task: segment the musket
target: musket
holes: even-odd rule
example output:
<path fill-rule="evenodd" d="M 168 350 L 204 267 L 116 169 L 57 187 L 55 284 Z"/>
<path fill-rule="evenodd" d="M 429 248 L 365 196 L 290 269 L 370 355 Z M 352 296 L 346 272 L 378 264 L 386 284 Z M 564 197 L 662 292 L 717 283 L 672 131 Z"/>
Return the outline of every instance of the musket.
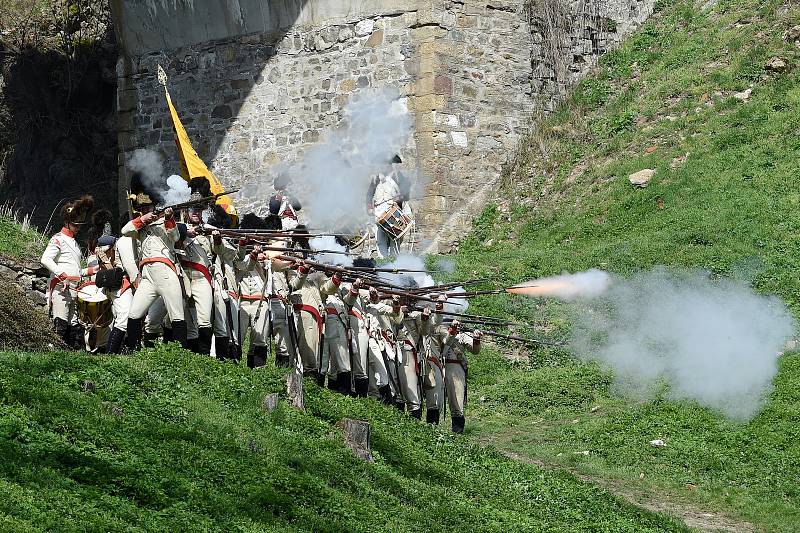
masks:
<path fill-rule="evenodd" d="M 458 287 L 486 282 L 489 278 L 477 278 L 472 280 L 462 281 L 458 281 L 430 286 L 411 289 L 411 292 L 419 292 L 423 293 L 430 292 L 439 292 L 445 290 L 450 290 Z"/>
<path fill-rule="evenodd" d="M 256 229 L 218 229 L 222 235 L 231 236 L 240 236 L 255 235 L 285 237 L 298 237 L 309 238 L 327 236 L 350 238 L 354 237 L 354 235 L 343 234 L 339 233 L 315 233 L 307 232 L 299 233 L 292 230 L 278 230 Z"/>
<path fill-rule="evenodd" d="M 268 251 L 298 252 L 304 253 L 308 253 L 312 254 L 317 253 L 334 254 L 350 256 L 357 256 L 360 254 L 353 253 L 334 250 L 327 250 L 323 249 L 321 250 L 298 248 L 285 248 L 279 247 L 261 246 L 261 250 Z"/>
<path fill-rule="evenodd" d="M 506 293 L 506 288 L 497 289 L 474 291 L 469 291 L 454 293 L 445 293 L 447 297 L 459 298 L 463 298 L 474 297 L 484 295 L 499 294 Z"/>
<path fill-rule="evenodd" d="M 518 341 L 536 345 L 557 347 L 558 346 L 564 346 L 564 343 L 555 343 L 521 337 L 499 333 L 491 330 L 479 330 L 481 334 L 505 339 Z M 463 331 L 469 333 L 477 330 L 470 328 L 459 328 Z"/>
<path fill-rule="evenodd" d="M 501 324 L 515 325 L 520 326 L 525 326 L 527 325 L 518 322 L 506 321 L 502 319 L 494 317 L 477 315 L 454 312 L 447 311 L 443 310 L 433 310 L 433 312 L 441 314 L 447 316 L 451 316 L 463 318 L 467 318 L 476 320 L 480 320 L 488 323 L 489 322 Z"/>
<path fill-rule="evenodd" d="M 428 273 L 432 271 L 414 269 L 394 268 L 370 267 L 350 267 L 354 270 L 368 272 L 395 273 L 393 274 L 410 272 L 411 273 Z"/>
<path fill-rule="evenodd" d="M 236 193 L 241 189 L 231 189 L 233 190 L 226 191 L 202 198 L 160 207 L 154 209 L 154 213 L 159 214 L 169 209 L 176 211 L 188 208 L 196 205 L 200 205 L 214 202 L 221 196 Z"/>

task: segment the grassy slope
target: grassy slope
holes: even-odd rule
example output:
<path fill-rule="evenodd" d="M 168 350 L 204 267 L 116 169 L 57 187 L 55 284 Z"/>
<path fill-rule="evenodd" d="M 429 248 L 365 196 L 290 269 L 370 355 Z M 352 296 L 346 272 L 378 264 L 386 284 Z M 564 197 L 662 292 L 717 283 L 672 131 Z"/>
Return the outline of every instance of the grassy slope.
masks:
<path fill-rule="evenodd" d="M 0 213 L 0 255 L 21 259 L 25 259 L 39 256 L 42 252 L 47 242 L 47 237 L 44 236 L 32 229 L 24 229 L 12 216 L 6 216 L 14 213 L 7 212 L 6 214 Z"/>
<path fill-rule="evenodd" d="M 782 10 L 780 1 L 721 0 L 712 12 L 704 12 L 689 2 L 666 2 L 657 15 L 617 51 L 605 56 L 597 74 L 580 85 L 569 102 L 532 136 L 505 185 L 512 202 L 488 208 L 476 222 L 476 229 L 459 251 L 457 275 L 489 274 L 507 283 L 595 266 L 623 274 L 661 264 L 704 268 L 720 275 L 750 275 L 757 290 L 779 294 L 796 313 L 800 312 L 799 256 L 793 252 L 800 243 L 800 180 L 800 90 L 797 72 L 770 74 L 763 67 L 769 58 L 780 55 L 796 66 L 799 57 L 795 45 L 782 41 L 782 31 L 800 22 L 799 9 Z M 748 424 L 734 424 L 698 406 L 659 399 L 640 403 L 615 398 L 609 391 L 610 376 L 593 364 L 572 361 L 566 353 L 537 351 L 529 363 L 511 364 L 492 354 L 476 359 L 472 370 L 471 433 L 510 449 L 588 473 L 615 479 L 631 486 L 671 492 L 672 498 L 716 506 L 773 530 L 795 530 L 800 517 L 800 354 L 783 355 L 775 389 L 765 410 Z M 499 297 L 480 300 L 478 310 L 501 315 L 512 314 L 547 323 L 552 336 L 566 334 L 562 308 L 555 304 Z M 626 176 L 644 168 L 657 169 L 647 189 L 633 189 Z M 732 93 L 753 87 L 749 102 L 738 101 Z M 650 448 L 649 440 L 667 439 L 668 448 Z M 589 449 L 589 457 L 572 453 Z M 674 160 L 689 153 L 687 161 Z"/>
<path fill-rule="evenodd" d="M 670 519 L 638 510 L 564 473 L 548 473 L 510 461 L 497 453 L 430 428 L 376 402 L 350 399 L 307 384 L 307 412 L 298 412 L 283 404 L 271 414 L 259 408 L 265 393 L 282 390 L 281 372 L 272 369 L 256 372 L 190 354 L 174 347 L 164 347 L 131 357 L 96 357 L 55 352 L 47 355 L 0 353 L 0 491 L 0 530 L 28 531 L 33 529 L 99 531 L 134 528 L 151 530 L 344 531 L 529 531 L 583 529 L 615 531 L 680 530 Z M 375 464 L 361 463 L 344 447 L 334 423 L 347 415 L 371 420 Z M 83 381 L 89 379 L 97 385 L 94 393 L 83 392 Z"/>

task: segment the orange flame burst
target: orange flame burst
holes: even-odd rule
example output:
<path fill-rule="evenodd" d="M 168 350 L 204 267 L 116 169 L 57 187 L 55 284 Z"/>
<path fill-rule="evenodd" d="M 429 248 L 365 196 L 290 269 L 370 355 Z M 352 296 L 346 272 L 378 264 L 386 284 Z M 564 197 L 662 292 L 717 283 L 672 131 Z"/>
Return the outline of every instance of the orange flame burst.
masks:
<path fill-rule="evenodd" d="M 555 296 L 573 288 L 569 282 L 561 280 L 539 280 L 537 281 L 532 281 L 522 285 L 509 288 L 506 292 L 523 295 L 534 297 L 540 297 Z"/>

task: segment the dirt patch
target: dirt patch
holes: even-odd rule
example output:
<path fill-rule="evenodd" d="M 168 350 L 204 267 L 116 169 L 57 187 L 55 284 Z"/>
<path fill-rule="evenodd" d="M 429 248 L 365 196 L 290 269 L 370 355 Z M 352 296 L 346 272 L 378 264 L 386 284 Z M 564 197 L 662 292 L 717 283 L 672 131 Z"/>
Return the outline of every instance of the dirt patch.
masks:
<path fill-rule="evenodd" d="M 689 527 L 700 531 L 717 532 L 754 532 L 760 530 L 751 523 L 737 520 L 721 513 L 703 510 L 688 504 L 676 502 L 667 493 L 657 493 L 635 489 L 618 481 L 581 474 L 571 469 L 564 469 L 583 481 L 597 485 L 610 493 L 627 501 L 633 505 L 655 512 L 672 516 L 680 520 Z M 562 469 L 562 467 L 548 464 L 543 461 L 525 456 L 508 450 L 497 449 L 502 453 L 513 460 L 528 464 L 536 465 L 541 468 Z"/>
<path fill-rule="evenodd" d="M 0 350 L 46 351 L 64 346 L 53 330 L 51 321 L 45 313 L 34 305 L 10 276 L 3 274 L 0 278 Z"/>

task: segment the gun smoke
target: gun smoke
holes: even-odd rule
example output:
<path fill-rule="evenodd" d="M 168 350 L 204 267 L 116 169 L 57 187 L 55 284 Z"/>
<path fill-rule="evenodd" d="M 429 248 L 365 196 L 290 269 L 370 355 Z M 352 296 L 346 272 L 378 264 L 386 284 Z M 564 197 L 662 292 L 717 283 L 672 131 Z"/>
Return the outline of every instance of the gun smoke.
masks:
<path fill-rule="evenodd" d="M 568 305 L 572 315 L 572 350 L 580 357 L 605 363 L 613 369 L 615 391 L 642 398 L 653 396 L 664 382 L 668 385 L 668 395 L 674 399 L 687 399 L 716 410 L 735 420 L 749 420 L 759 411 L 776 375 L 779 353 L 795 332 L 795 322 L 789 310 L 778 298 L 760 295 L 743 282 L 729 279 L 712 280 L 705 271 L 674 271 L 662 267 L 630 278 L 612 277 L 599 271 L 558 277 L 561 284 L 577 281 L 578 289 L 568 290 L 561 286 L 562 293 L 553 295 L 572 301 Z M 538 285 L 542 280 L 530 283 Z"/>
<path fill-rule="evenodd" d="M 145 192 L 153 196 L 156 202 L 163 205 L 181 203 L 189 200 L 191 192 L 186 181 L 181 176 L 173 175 L 165 178 L 164 161 L 162 156 L 156 151 L 147 149 L 137 149 L 129 157 L 127 166 L 133 175 L 137 177 Z"/>
<path fill-rule="evenodd" d="M 322 142 L 310 147 L 294 163 L 274 165 L 270 170 L 271 176 L 288 175 L 291 179 L 290 189 L 300 200 L 311 227 L 338 230 L 360 228 L 368 221 L 366 210 L 366 195 L 373 176 L 380 172 L 389 173 L 391 158 L 406 146 L 411 132 L 411 119 L 404 102 L 395 91 L 366 92 L 353 97 L 341 112 L 342 117 L 341 126 L 325 133 Z M 262 178 L 257 182 L 250 182 L 243 187 L 243 197 L 262 198 L 268 197 L 272 189 L 272 178 Z"/>

